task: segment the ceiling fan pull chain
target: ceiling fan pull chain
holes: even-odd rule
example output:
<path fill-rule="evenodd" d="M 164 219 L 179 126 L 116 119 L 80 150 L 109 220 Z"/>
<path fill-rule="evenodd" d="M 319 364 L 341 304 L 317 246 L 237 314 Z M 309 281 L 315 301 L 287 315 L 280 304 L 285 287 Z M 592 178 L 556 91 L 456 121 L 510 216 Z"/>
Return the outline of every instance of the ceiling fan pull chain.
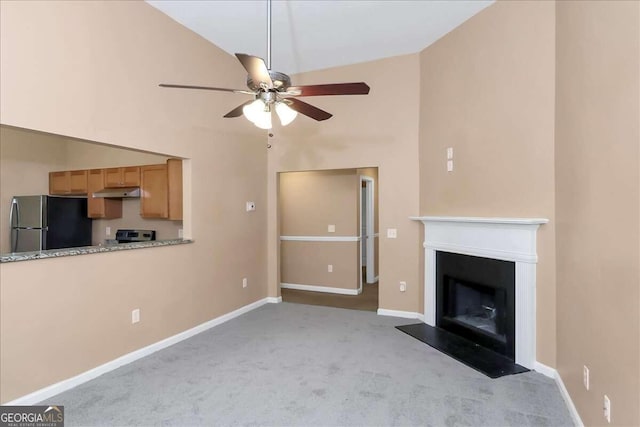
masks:
<path fill-rule="evenodd" d="M 267 24 L 267 68 L 270 72 L 271 68 L 271 38 L 272 34 L 271 33 L 272 11 L 272 0 L 267 0 L 267 6 L 268 10 L 267 11 L 268 15 Z"/>

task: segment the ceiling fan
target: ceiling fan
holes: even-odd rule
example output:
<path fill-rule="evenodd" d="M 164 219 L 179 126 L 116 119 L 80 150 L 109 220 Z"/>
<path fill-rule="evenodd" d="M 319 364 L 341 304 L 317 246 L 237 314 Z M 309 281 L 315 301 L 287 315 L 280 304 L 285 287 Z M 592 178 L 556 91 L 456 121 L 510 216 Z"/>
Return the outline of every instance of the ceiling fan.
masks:
<path fill-rule="evenodd" d="M 283 73 L 271 70 L 271 0 L 267 0 L 267 63 L 262 58 L 246 54 L 236 53 L 237 58 L 248 73 L 247 80 L 248 90 L 233 89 L 203 86 L 168 84 L 159 84 L 160 87 L 220 91 L 251 95 L 254 99 L 247 101 L 224 115 L 225 118 L 233 118 L 243 115 L 258 127 L 264 129 L 272 129 L 271 111 L 275 111 L 284 127 L 293 121 L 299 113 L 318 121 L 322 121 L 331 118 L 332 114 L 300 100 L 296 97 L 335 95 L 365 95 L 369 93 L 370 87 L 365 82 L 322 84 L 318 85 L 292 86 L 290 77 Z"/>

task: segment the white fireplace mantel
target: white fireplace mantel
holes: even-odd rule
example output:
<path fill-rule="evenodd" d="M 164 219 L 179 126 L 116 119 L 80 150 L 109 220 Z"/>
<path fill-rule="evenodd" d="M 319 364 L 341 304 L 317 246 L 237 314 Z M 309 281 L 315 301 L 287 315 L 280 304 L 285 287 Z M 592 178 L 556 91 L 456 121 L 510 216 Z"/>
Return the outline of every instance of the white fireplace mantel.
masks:
<path fill-rule="evenodd" d="M 410 218 L 424 223 L 425 270 L 424 315 L 425 323 L 436 327 L 436 251 L 443 251 L 515 262 L 516 335 L 515 339 L 516 363 L 531 369 L 534 368 L 536 357 L 536 265 L 537 261 L 536 238 L 537 230 L 540 225 L 547 223 L 549 219 L 539 218 L 500 218 L 478 217 L 423 216 Z"/>

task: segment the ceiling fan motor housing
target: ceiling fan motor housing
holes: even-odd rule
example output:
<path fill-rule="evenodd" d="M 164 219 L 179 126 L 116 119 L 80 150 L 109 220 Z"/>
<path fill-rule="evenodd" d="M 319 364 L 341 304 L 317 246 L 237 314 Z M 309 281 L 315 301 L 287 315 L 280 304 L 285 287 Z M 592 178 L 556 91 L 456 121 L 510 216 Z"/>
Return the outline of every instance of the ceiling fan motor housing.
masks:
<path fill-rule="evenodd" d="M 269 70 L 269 74 L 272 80 L 274 89 L 278 91 L 286 90 L 291 84 L 291 80 L 289 76 L 283 73 L 278 72 Z M 249 74 L 247 77 L 247 85 L 252 91 L 256 91 L 262 89 L 260 82 L 255 82 Z"/>

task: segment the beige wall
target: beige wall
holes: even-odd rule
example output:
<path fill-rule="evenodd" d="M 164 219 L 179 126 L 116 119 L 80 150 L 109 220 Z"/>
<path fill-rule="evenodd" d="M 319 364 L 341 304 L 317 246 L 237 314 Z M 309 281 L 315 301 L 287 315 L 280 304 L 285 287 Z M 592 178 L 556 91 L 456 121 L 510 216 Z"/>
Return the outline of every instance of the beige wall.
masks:
<path fill-rule="evenodd" d="M 82 139 L 193 159 L 185 164 L 185 236 L 195 238 L 194 244 L 13 263 L 0 264 L 0 401 L 5 402 L 89 369 L 267 296 L 266 278 L 266 153 L 264 133 L 240 119 L 221 119 L 224 114 L 245 100 L 241 95 L 158 89 L 159 82 L 206 84 L 227 87 L 244 87 L 245 72 L 235 59 L 143 2 L 59 2 L 0 2 L 0 117 L 3 124 L 38 130 Z M 132 327 L 129 314 L 133 308 L 141 308 L 141 322 Z M 256 201 L 257 211 L 245 213 L 246 200 Z M 241 278 L 247 277 L 250 285 L 243 290 Z M 29 316 L 24 317 L 24 307 L 29 307 Z"/>
<path fill-rule="evenodd" d="M 10 253 L 10 237 L 9 214 L 11 197 L 19 195 L 33 195 L 48 194 L 49 188 L 48 173 L 53 170 L 66 169 L 66 140 L 61 137 L 55 137 L 41 133 L 31 132 L 22 129 L 0 126 L 0 253 Z"/>
<path fill-rule="evenodd" d="M 358 225 L 358 208 L 360 181 L 355 169 L 309 172 L 293 172 L 280 174 L 280 186 L 279 201 L 281 214 L 280 219 L 281 235 L 286 236 L 359 236 Z M 335 226 L 335 232 L 327 232 L 330 224 Z"/>
<path fill-rule="evenodd" d="M 557 249 L 558 370 L 585 425 L 607 425 L 602 413 L 603 394 L 611 398 L 612 412 L 611 425 L 624 426 L 640 425 L 640 236 L 639 182 L 640 176 L 640 8 L 638 2 L 557 2 L 557 99 L 556 132 Z M 589 366 L 591 382 L 589 392 L 582 385 L 582 365 Z"/>
<path fill-rule="evenodd" d="M 419 253 L 416 249 L 421 228 L 408 217 L 418 214 L 419 206 L 417 145 L 418 141 L 419 73 L 419 55 L 409 55 L 292 76 L 293 84 L 306 84 L 359 81 L 365 81 L 371 88 L 371 94 L 363 96 L 314 97 L 305 100 L 335 115 L 327 121 L 317 122 L 300 115 L 294 123 L 284 128 L 276 127 L 270 140 L 272 147 L 269 151 L 268 192 L 269 200 L 277 200 L 278 184 L 277 173 L 287 171 L 339 169 L 370 167 L 378 167 L 379 181 L 379 221 L 382 235 L 387 228 L 398 228 L 398 239 L 381 238 L 379 248 L 379 303 L 381 308 L 417 312 L 419 308 Z M 278 285 L 280 281 L 278 239 L 278 206 L 270 206 L 267 220 L 269 252 L 268 267 L 269 293 L 274 296 L 279 293 Z M 399 290 L 399 281 L 407 281 L 408 289 L 403 294 Z M 409 90 L 397 90 L 401 86 Z"/>
<path fill-rule="evenodd" d="M 280 228 L 282 236 L 347 236 L 351 237 L 358 236 L 358 210 L 360 179 L 355 169 L 281 173 L 279 185 Z M 281 282 L 286 283 L 354 289 L 359 288 L 359 242 L 350 242 L 281 241 Z M 328 225 L 335 225 L 335 232 L 328 232 Z M 333 271 L 328 273 L 328 265 L 333 265 Z"/>
<path fill-rule="evenodd" d="M 281 261 L 282 283 L 328 287 L 354 290 L 359 288 L 360 284 L 359 265 L 359 249 L 358 242 L 318 242 L 284 241 L 281 244 Z M 328 265 L 333 265 L 333 272 L 328 272 Z"/>
<path fill-rule="evenodd" d="M 550 220 L 549 224 L 542 226 L 538 234 L 537 303 L 537 360 L 550 366 L 556 365 L 556 312 L 554 186 L 554 115 L 555 7 L 553 2 L 498 2 L 482 11 L 420 53 L 420 215 L 523 217 L 544 217 Z M 449 174 L 446 169 L 446 147 L 454 148 L 454 170 Z"/>
<path fill-rule="evenodd" d="M 165 163 L 169 156 L 121 148 L 121 147 L 95 143 L 68 138 L 67 147 L 68 156 L 66 168 L 71 169 L 89 169 L 144 165 Z"/>

